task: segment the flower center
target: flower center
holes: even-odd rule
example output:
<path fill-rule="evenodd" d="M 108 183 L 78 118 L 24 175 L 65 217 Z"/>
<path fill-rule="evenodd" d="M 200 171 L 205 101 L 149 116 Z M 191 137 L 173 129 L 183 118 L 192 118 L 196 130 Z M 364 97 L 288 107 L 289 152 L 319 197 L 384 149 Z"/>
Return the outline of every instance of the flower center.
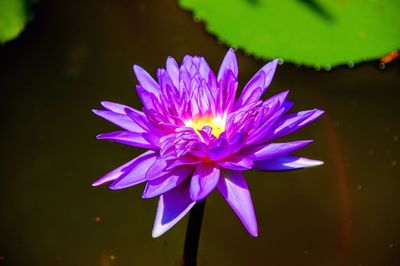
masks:
<path fill-rule="evenodd" d="M 220 135 L 220 134 L 224 132 L 225 130 L 226 117 L 224 117 L 220 115 L 214 116 L 206 115 L 204 116 L 197 116 L 192 119 L 187 119 L 189 120 L 184 121 L 185 126 L 191 127 L 197 131 L 199 131 L 204 128 L 202 127 L 208 126 L 212 128 L 212 133 L 217 139 Z"/>

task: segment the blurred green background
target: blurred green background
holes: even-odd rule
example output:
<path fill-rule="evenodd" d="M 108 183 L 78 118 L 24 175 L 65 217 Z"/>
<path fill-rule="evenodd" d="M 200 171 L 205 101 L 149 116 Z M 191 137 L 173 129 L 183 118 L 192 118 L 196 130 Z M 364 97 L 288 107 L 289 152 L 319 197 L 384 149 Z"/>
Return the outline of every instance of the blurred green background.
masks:
<path fill-rule="evenodd" d="M 186 218 L 162 237 L 152 240 L 151 233 L 157 200 L 141 200 L 142 186 L 119 191 L 91 187 L 92 181 L 142 152 L 126 146 L 95 140 L 96 134 L 113 130 L 114 126 L 91 113 L 91 108 L 98 108 L 101 100 L 120 102 L 141 109 L 141 104 L 135 90 L 136 81 L 132 71 L 132 64 L 139 64 L 152 73 L 162 66 L 169 54 L 179 60 L 186 54 L 203 55 L 216 71 L 227 49 L 206 32 L 203 23 L 194 23 L 191 13 L 178 8 L 176 1 L 135 1 L 90 1 L 40 1 L 34 6 L 33 19 L 18 38 L 0 46 L 0 86 L 2 93 L 1 113 L 2 131 L 0 182 L 0 265 L 101 265 L 179 265 L 184 241 Z M 313 144 L 301 151 L 302 155 L 326 161 L 324 166 L 295 172 L 274 173 L 250 172 L 246 174 L 258 217 L 259 238 L 251 238 L 235 215 L 218 193 L 213 193 L 207 202 L 200 244 L 200 265 L 271 265 L 338 266 L 400 265 L 400 132 L 399 113 L 400 65 L 397 60 L 382 70 L 375 61 L 350 67 L 339 67 L 326 72 L 284 63 L 279 67 L 267 95 L 290 89 L 290 99 L 296 101 L 295 110 L 318 108 L 326 110 L 326 114 L 314 123 L 292 135 L 288 139 L 316 139 Z M 240 87 L 266 62 L 246 56 L 238 50 Z"/>
<path fill-rule="evenodd" d="M 205 22 L 207 31 L 217 36 L 221 42 L 244 49 L 245 52 L 264 59 L 277 58 L 283 59 L 287 62 L 328 69 L 338 65 L 349 65 L 379 58 L 392 51 L 400 48 L 400 1 L 394 0 L 253 0 L 179 0 L 180 6 L 193 12 L 195 20 Z"/>

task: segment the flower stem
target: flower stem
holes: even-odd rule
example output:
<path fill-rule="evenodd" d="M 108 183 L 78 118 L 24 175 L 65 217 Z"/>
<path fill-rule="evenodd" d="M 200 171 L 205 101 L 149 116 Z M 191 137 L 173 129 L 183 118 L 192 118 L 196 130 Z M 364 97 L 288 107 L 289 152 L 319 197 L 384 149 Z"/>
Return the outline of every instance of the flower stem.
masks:
<path fill-rule="evenodd" d="M 197 266 L 197 255 L 199 243 L 200 234 L 202 222 L 206 200 L 205 199 L 195 204 L 190 212 L 189 220 L 188 222 L 186 235 L 184 248 L 183 265 L 186 266 Z"/>

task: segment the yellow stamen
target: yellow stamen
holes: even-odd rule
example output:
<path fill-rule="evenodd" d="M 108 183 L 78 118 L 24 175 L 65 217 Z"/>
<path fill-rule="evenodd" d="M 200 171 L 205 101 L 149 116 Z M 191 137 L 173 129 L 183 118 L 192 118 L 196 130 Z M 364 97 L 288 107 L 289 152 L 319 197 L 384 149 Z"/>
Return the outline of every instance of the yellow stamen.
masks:
<path fill-rule="evenodd" d="M 224 132 L 225 130 L 226 117 L 224 116 L 219 115 L 215 116 L 205 115 L 207 116 L 197 116 L 192 119 L 191 119 L 184 121 L 185 125 L 186 126 L 191 127 L 197 131 L 201 130 L 205 126 L 210 126 L 212 129 L 212 133 L 217 139 L 220 135 L 220 134 Z"/>

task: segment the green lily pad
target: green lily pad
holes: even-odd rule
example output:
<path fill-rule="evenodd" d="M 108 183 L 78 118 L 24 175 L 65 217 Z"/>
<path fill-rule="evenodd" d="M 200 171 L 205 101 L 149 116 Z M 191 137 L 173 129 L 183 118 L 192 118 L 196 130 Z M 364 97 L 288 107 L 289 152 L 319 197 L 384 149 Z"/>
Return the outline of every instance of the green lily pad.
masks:
<path fill-rule="evenodd" d="M 182 7 L 193 11 L 195 21 L 200 20 L 205 22 L 207 30 L 218 37 L 221 41 L 231 46 L 240 48 L 250 54 L 264 59 L 281 58 L 285 61 L 317 67 L 324 67 L 328 68 L 342 64 L 352 64 L 362 61 L 377 59 L 394 50 L 400 49 L 400 0 L 253 0 L 179 0 Z"/>
<path fill-rule="evenodd" d="M 17 37 L 23 29 L 26 23 L 30 19 L 29 6 L 30 2 L 27 0 L 0 0 L 0 42 L 3 42 L 11 40 Z"/>

